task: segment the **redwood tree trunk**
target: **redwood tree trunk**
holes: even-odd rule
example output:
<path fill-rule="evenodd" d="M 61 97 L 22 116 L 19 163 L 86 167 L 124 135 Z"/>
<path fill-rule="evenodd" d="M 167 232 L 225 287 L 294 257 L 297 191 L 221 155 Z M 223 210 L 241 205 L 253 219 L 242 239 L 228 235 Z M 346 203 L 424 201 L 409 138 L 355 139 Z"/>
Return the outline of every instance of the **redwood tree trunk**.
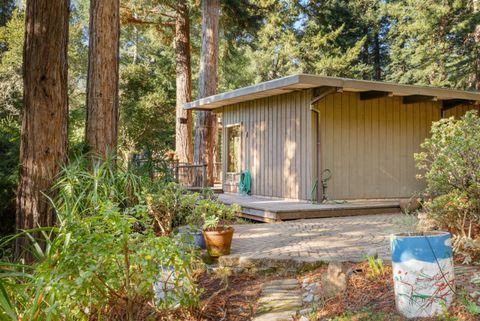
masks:
<path fill-rule="evenodd" d="M 378 30 L 374 35 L 374 80 L 381 80 L 381 55 L 380 42 Z"/>
<path fill-rule="evenodd" d="M 62 164 L 66 161 L 67 149 L 68 105 L 67 90 L 67 57 L 69 6 L 69 0 L 28 0 L 26 6 L 26 21 L 23 63 L 24 93 L 24 105 L 21 134 L 20 159 L 20 175 L 17 196 L 16 221 L 16 229 L 21 230 L 53 225 L 55 220 L 54 214 L 45 195 L 51 195 L 51 188 Z M 19 239 L 16 244 L 15 251 L 18 258 L 27 244 L 25 239 Z M 31 261 L 33 256 L 25 254 L 26 261 Z"/>
<path fill-rule="evenodd" d="M 119 10 L 119 0 L 90 0 L 90 7 L 89 55 L 88 62 L 87 93 L 86 141 L 91 152 L 103 158 L 108 153 L 115 153 L 117 145 L 118 123 L 118 93 L 119 71 L 119 35 L 120 31 Z"/>
<path fill-rule="evenodd" d="M 474 38 L 476 45 L 476 52 L 477 54 L 475 62 L 475 89 L 480 90 L 480 23 L 475 26 L 474 34 Z M 474 14 L 478 14 L 480 10 L 480 0 L 474 0 L 473 2 L 473 6 Z"/>
<path fill-rule="evenodd" d="M 190 43 L 188 6 L 184 1 L 177 4 L 175 31 L 176 69 L 176 152 L 180 162 L 185 163 L 191 163 L 193 159 L 192 124 L 192 112 L 183 109 L 183 104 L 191 101 L 192 96 L 191 92 L 192 88 L 191 79 L 191 66 Z"/>
<path fill-rule="evenodd" d="M 202 0 L 202 41 L 200 67 L 199 82 L 199 98 L 203 98 L 215 94 L 217 89 L 218 42 L 218 36 L 219 14 L 220 9 L 219 0 Z M 194 162 L 198 164 L 207 164 L 207 174 L 209 186 L 213 185 L 214 156 L 214 152 L 216 140 L 217 119 L 215 114 L 209 111 L 201 111 L 197 113 L 195 131 Z"/>

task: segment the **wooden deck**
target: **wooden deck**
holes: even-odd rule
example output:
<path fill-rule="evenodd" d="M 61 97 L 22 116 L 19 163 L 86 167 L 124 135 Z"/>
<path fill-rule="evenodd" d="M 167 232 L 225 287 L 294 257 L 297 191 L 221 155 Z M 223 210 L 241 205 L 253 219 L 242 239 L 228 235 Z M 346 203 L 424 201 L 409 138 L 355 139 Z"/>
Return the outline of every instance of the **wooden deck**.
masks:
<path fill-rule="evenodd" d="M 226 204 L 237 204 L 241 206 L 241 217 L 264 222 L 272 222 L 297 219 L 315 218 L 377 214 L 400 213 L 399 200 L 351 200 L 342 204 L 333 203 L 325 204 L 314 204 L 304 201 L 300 201 L 269 198 L 254 196 L 245 196 L 238 194 L 226 193 L 218 196 L 220 201 Z"/>
<path fill-rule="evenodd" d="M 215 183 L 213 187 L 210 187 L 211 190 L 216 194 L 220 194 L 224 193 L 224 191 L 221 183 Z M 186 186 L 185 188 L 190 191 L 195 192 L 200 192 L 206 188 L 204 187 L 198 187 Z"/>

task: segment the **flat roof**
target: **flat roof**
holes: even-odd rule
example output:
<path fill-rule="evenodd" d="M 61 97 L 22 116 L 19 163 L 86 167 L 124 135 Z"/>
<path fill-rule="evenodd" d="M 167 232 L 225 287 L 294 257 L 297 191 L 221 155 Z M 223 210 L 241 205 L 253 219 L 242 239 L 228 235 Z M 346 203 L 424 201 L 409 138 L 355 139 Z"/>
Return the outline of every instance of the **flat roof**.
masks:
<path fill-rule="evenodd" d="M 254 85 L 219 94 L 196 100 L 183 105 L 184 109 L 209 110 L 214 109 L 233 104 L 282 94 L 304 89 L 320 87 L 334 87 L 342 89 L 343 91 L 358 92 L 385 92 L 395 96 L 430 96 L 435 99 L 440 101 L 445 100 L 457 100 L 480 101 L 480 92 L 456 90 L 452 89 L 425 86 L 409 85 L 375 81 L 359 80 L 303 74 L 298 74 L 264 82 Z"/>

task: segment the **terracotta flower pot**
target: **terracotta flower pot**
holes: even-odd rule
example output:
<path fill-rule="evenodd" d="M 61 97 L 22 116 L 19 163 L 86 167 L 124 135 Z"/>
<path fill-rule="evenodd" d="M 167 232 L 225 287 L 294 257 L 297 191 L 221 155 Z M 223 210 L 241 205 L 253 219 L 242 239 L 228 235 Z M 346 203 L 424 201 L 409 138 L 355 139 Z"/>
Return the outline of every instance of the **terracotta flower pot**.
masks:
<path fill-rule="evenodd" d="M 230 254 L 231 244 L 233 236 L 234 231 L 235 230 L 231 227 L 226 228 L 222 226 L 218 226 L 215 230 L 204 230 L 203 234 L 207 248 L 208 254 L 213 257 L 217 257 Z"/>

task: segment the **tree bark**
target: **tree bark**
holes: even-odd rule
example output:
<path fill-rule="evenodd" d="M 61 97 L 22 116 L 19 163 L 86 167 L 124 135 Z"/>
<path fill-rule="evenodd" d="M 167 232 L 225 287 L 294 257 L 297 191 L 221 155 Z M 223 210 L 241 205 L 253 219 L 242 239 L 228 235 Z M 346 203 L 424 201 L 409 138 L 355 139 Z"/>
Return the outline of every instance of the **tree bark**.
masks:
<path fill-rule="evenodd" d="M 474 34 L 474 38 L 476 46 L 476 50 L 475 69 L 475 88 L 476 90 L 480 90 L 480 23 L 475 26 Z M 480 10 L 480 0 L 474 0 L 473 2 L 473 6 L 474 14 L 478 14 Z"/>
<path fill-rule="evenodd" d="M 16 225 L 17 230 L 22 230 L 54 225 L 55 216 L 45 195 L 53 196 L 51 188 L 62 164 L 66 161 L 67 151 L 68 104 L 67 69 L 67 56 L 69 9 L 69 0 L 28 0 L 26 6 L 26 12 L 23 67 L 24 89 L 24 108 L 22 118 L 20 157 L 20 176 L 17 194 Z M 17 241 L 15 245 L 15 253 L 17 257 L 23 256 L 28 262 L 33 259 L 31 254 L 23 253 L 27 246 L 26 237 Z"/>
<path fill-rule="evenodd" d="M 362 62 L 366 65 L 369 65 L 370 63 L 370 52 L 369 54 L 370 42 L 369 32 L 368 28 L 365 28 L 364 31 L 365 35 L 367 35 L 367 38 L 363 46 L 361 53 Z M 364 80 L 365 79 L 369 79 L 372 75 L 370 75 L 366 72 L 364 72 L 362 76 Z"/>
<path fill-rule="evenodd" d="M 202 0 L 202 39 L 199 82 L 199 98 L 203 98 L 215 94 L 217 89 L 218 43 L 218 37 L 219 13 L 220 9 L 219 0 Z M 215 114 L 209 111 L 201 111 L 197 113 L 195 131 L 194 163 L 199 164 L 207 164 L 207 172 L 208 184 L 212 187 L 214 180 L 214 153 L 216 142 L 217 118 Z"/>
<path fill-rule="evenodd" d="M 119 10 L 119 0 L 90 0 L 90 7 L 89 55 L 88 60 L 87 95 L 86 134 L 86 143 L 93 154 L 103 158 L 108 154 L 116 154 L 118 130 L 118 93 L 119 71 L 119 35 L 120 31 Z"/>
<path fill-rule="evenodd" d="M 380 80 L 382 75 L 381 74 L 381 54 L 380 43 L 379 34 L 377 30 L 374 35 L 374 80 Z"/>
<path fill-rule="evenodd" d="M 192 122 L 192 112 L 183 109 L 183 104 L 192 100 L 191 66 L 189 14 L 186 2 L 178 2 L 176 10 L 175 37 L 176 69 L 176 153 L 180 162 L 185 163 L 190 163 L 193 161 Z"/>

